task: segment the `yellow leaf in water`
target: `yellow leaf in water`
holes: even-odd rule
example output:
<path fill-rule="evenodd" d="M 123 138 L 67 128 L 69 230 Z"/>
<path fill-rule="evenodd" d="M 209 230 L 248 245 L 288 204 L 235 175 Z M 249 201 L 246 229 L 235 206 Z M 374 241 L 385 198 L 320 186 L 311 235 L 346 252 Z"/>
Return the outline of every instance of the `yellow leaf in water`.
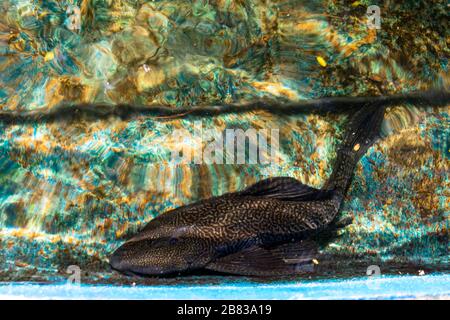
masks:
<path fill-rule="evenodd" d="M 49 61 L 54 59 L 54 53 L 51 51 L 50 51 L 46 53 L 44 57 L 45 62 L 46 61 Z"/>
<path fill-rule="evenodd" d="M 317 61 L 322 67 L 326 67 L 327 65 L 327 63 L 324 58 L 320 57 L 321 56 L 317 56 Z"/>

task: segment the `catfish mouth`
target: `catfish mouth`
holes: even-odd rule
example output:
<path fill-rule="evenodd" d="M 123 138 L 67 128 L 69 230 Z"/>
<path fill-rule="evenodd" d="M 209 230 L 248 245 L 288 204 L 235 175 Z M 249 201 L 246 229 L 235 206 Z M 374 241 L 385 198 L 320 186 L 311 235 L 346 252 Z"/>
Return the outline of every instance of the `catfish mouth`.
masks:
<path fill-rule="evenodd" d="M 133 263 L 131 259 L 126 256 L 126 252 L 120 247 L 115 251 L 109 259 L 109 263 L 112 269 L 124 274 L 129 275 L 146 276 L 159 275 L 157 276 L 178 272 L 175 270 L 171 270 L 155 265 L 152 266 L 150 265 L 143 266 Z"/>
<path fill-rule="evenodd" d="M 229 277 L 230 275 L 229 273 L 211 270 L 205 268 L 201 268 L 180 270 L 179 271 L 175 270 L 165 270 L 149 268 L 150 269 L 144 268 L 134 267 L 130 265 L 123 261 L 119 256 L 114 254 L 109 258 L 109 263 L 112 269 L 120 273 L 130 277 L 151 278 L 157 278 L 168 279 L 180 277 L 201 276 L 210 276 Z"/>
<path fill-rule="evenodd" d="M 109 262 L 111 269 L 116 271 L 127 276 L 136 277 L 144 277 L 173 278 L 180 276 L 199 275 L 218 274 L 222 273 L 207 270 L 203 268 L 195 269 L 179 269 L 181 270 L 171 269 L 172 270 L 167 269 L 147 267 L 142 268 L 137 266 L 128 265 L 121 261 L 117 261 L 117 258 L 110 257 Z"/>
<path fill-rule="evenodd" d="M 181 255 L 172 254 L 173 259 L 166 247 L 157 246 L 160 241 L 148 240 L 142 240 L 140 241 L 130 241 L 125 243 L 116 250 L 109 258 L 109 263 L 112 269 L 127 275 L 148 276 L 156 276 L 177 275 L 201 268 L 201 265 L 196 264 L 196 259 L 192 259 L 192 261 L 185 256 Z"/>

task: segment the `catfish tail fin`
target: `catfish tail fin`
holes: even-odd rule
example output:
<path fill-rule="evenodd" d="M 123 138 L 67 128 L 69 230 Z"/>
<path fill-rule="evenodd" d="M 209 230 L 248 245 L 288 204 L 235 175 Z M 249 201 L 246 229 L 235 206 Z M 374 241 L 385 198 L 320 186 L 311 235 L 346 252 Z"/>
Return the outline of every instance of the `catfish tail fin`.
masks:
<path fill-rule="evenodd" d="M 360 109 L 351 117 L 342 143 L 337 152 L 337 157 L 334 165 L 333 172 L 331 176 L 325 185 L 323 189 L 334 189 L 340 193 L 345 194 L 350 184 L 355 167 L 360 159 L 380 136 L 381 126 L 384 117 L 385 105 L 377 103 L 368 105 Z"/>
<path fill-rule="evenodd" d="M 359 110 L 351 117 L 342 143 L 338 152 L 351 153 L 353 157 L 357 158 L 356 162 L 363 156 L 372 145 L 380 136 L 382 120 L 384 119 L 385 107 L 378 104 L 373 104 Z"/>

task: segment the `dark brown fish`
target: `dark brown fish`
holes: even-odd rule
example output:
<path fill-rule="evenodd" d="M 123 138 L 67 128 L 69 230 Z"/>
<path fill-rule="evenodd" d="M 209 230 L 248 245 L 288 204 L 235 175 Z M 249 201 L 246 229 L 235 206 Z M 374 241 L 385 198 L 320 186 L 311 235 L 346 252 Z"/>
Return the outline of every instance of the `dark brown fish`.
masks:
<path fill-rule="evenodd" d="M 148 223 L 144 229 L 114 252 L 110 259 L 110 263 L 113 268 L 122 272 L 143 275 L 160 275 L 202 269 L 245 275 L 288 275 L 306 271 L 305 267 L 310 266 L 317 253 L 317 244 L 313 239 L 312 234 L 330 227 L 340 208 L 343 199 L 351 181 L 354 169 L 359 160 L 378 137 L 384 113 L 384 106 L 379 104 L 361 108 L 351 119 L 344 140 L 338 152 L 334 170 L 329 180 L 322 189 L 316 189 L 305 185 L 291 177 L 277 177 L 263 180 L 242 191 L 211 198 L 178 208 L 163 214 Z"/>

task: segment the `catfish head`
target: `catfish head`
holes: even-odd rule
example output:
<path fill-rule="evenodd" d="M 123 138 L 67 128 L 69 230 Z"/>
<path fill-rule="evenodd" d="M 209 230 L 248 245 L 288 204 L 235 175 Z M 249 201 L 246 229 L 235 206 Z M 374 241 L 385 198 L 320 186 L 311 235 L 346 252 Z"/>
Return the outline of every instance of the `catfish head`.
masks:
<path fill-rule="evenodd" d="M 209 246 L 206 240 L 198 236 L 191 232 L 190 227 L 177 227 L 163 224 L 158 226 L 155 220 L 155 225 L 151 222 L 137 235 L 126 242 L 114 252 L 109 261 L 112 268 L 126 274 L 151 275 L 162 275 L 183 272 L 200 268 L 206 265 L 211 259 L 212 254 L 209 253 Z"/>

